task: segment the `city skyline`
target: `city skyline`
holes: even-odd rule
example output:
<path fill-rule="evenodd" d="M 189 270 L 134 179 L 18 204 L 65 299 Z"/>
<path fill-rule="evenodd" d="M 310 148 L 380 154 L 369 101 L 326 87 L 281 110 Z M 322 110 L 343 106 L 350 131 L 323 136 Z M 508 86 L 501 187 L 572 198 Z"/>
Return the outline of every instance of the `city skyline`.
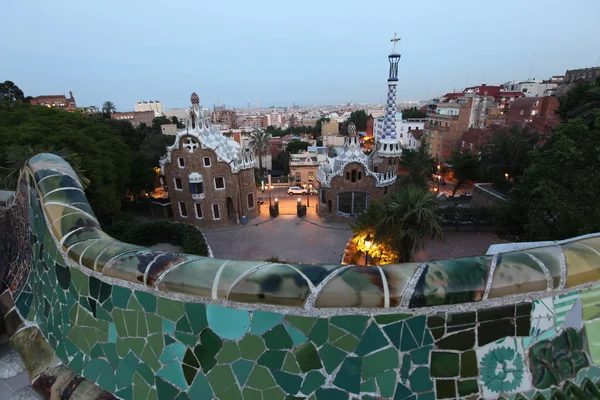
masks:
<path fill-rule="evenodd" d="M 563 13 L 560 22 L 540 19 L 543 11 L 562 8 L 559 1 L 533 1 L 523 4 L 510 0 L 502 3 L 502 9 L 472 1 L 453 4 L 434 2 L 425 10 L 415 4 L 399 5 L 383 0 L 367 8 L 351 2 L 303 3 L 302 7 L 286 8 L 275 2 L 216 4 L 199 5 L 177 1 L 168 3 L 132 1 L 125 4 L 110 0 L 101 8 L 69 0 L 57 5 L 35 1 L 35 7 L 16 2 L 0 4 L 0 13 L 15 16 L 6 20 L 0 30 L 11 41 L 4 41 L 0 49 L 9 62 L 0 65 L 0 80 L 12 80 L 31 96 L 73 92 L 81 106 L 96 105 L 110 99 L 120 111 L 132 110 L 138 100 L 160 100 L 167 109 L 187 106 L 185 100 L 196 90 L 204 107 L 223 103 L 231 107 L 266 106 L 360 103 L 382 103 L 385 99 L 390 40 L 395 31 L 401 37 L 398 94 L 399 102 L 422 100 L 480 83 L 499 84 L 512 80 L 545 79 L 571 69 L 595 66 L 600 55 L 589 52 L 600 48 L 600 28 L 593 21 L 600 5 L 592 0 L 580 0 L 587 13 Z M 519 14 L 506 21 L 506 10 L 519 3 Z M 29 18 L 26 30 L 22 24 L 24 14 Z"/>

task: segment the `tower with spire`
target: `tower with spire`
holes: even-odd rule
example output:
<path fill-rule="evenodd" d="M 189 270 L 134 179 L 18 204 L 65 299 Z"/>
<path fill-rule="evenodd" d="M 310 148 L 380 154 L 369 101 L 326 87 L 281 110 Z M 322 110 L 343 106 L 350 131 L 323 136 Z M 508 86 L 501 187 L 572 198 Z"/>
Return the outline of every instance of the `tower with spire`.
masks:
<path fill-rule="evenodd" d="M 396 116 L 397 112 L 396 89 L 398 81 L 398 66 L 401 56 L 397 51 L 397 42 L 400 41 L 396 33 L 390 41 L 394 43 L 392 53 L 388 56 L 390 67 L 389 66 L 388 89 L 385 119 L 383 131 L 377 141 L 377 152 L 380 157 L 399 157 L 402 151 L 396 128 Z"/>

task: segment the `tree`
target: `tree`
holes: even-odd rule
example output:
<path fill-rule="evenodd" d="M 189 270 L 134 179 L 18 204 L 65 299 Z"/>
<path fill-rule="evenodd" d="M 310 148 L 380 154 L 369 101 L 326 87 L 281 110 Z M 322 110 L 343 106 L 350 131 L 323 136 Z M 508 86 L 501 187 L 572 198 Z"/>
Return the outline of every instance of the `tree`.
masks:
<path fill-rule="evenodd" d="M 468 181 L 477 179 L 478 175 L 479 162 L 476 156 L 470 152 L 455 152 L 452 157 L 447 163 L 451 164 L 454 177 L 457 181 L 453 189 L 452 195 L 454 196 L 459 188 L 463 186 Z"/>
<path fill-rule="evenodd" d="M 325 123 L 329 123 L 330 122 L 330 118 L 324 117 L 320 117 L 316 122 L 316 131 L 319 136 L 322 132 L 322 125 L 325 121 Z"/>
<path fill-rule="evenodd" d="M 413 108 L 407 108 L 402 110 L 402 115 L 403 119 L 416 118 L 427 118 L 427 114 L 416 107 L 411 107 Z"/>
<path fill-rule="evenodd" d="M 420 147 L 416 150 L 411 150 L 409 149 L 403 150 L 400 164 L 404 166 L 408 172 L 407 176 L 403 177 L 403 184 L 411 184 L 423 188 L 427 188 L 427 183 L 431 176 L 434 164 L 434 160 L 428 152 L 427 141 L 423 136 Z"/>
<path fill-rule="evenodd" d="M 442 226 L 442 218 L 437 212 L 437 202 L 435 196 L 425 188 L 409 185 L 401 188 L 383 200 L 376 219 L 374 241 L 379 242 L 390 241 L 398 253 L 400 262 L 410 262 L 414 254 L 424 247 L 424 238 L 430 238 L 436 240 L 445 240 L 446 236 Z"/>
<path fill-rule="evenodd" d="M 185 127 L 184 123 L 179 121 L 179 119 L 175 116 L 174 115 L 171 119 L 171 123 L 176 125 L 178 129 L 183 129 Z"/>
<path fill-rule="evenodd" d="M 593 167 L 600 162 L 600 110 L 596 110 L 594 128 L 590 128 L 580 119 L 568 121 L 559 125 L 550 139 L 540 148 L 533 151 L 531 164 L 526 170 L 522 179 L 508 195 L 508 199 L 499 206 L 495 214 L 495 225 L 498 235 L 507 239 L 523 241 L 558 240 L 600 231 L 600 208 L 597 203 L 600 196 L 600 172 Z"/>
<path fill-rule="evenodd" d="M 164 116 L 158 116 L 160 117 L 155 117 L 152 121 L 152 129 L 155 133 L 162 134 L 161 127 L 161 125 L 170 124 L 172 123 L 172 120 Z"/>
<path fill-rule="evenodd" d="M 0 84 L 0 101 L 6 101 L 10 103 L 13 103 L 18 101 L 23 102 L 25 98 L 24 94 L 20 88 L 11 81 L 7 80 Z"/>
<path fill-rule="evenodd" d="M 116 108 L 115 104 L 110 101 L 105 101 L 102 106 L 102 112 L 108 117 L 110 117 L 112 113 L 116 112 Z"/>
<path fill-rule="evenodd" d="M 310 143 L 299 140 L 291 140 L 293 141 L 289 142 L 286 148 L 287 151 L 292 154 L 297 154 L 308 149 L 309 144 Z"/>
<path fill-rule="evenodd" d="M 259 159 L 259 169 L 260 173 L 263 173 L 263 159 L 264 155 L 268 153 L 270 142 L 271 136 L 263 130 L 259 129 L 252 133 L 250 137 L 249 146 L 253 148 Z"/>
<path fill-rule="evenodd" d="M 354 123 L 357 129 L 357 131 L 365 131 L 367 126 L 367 122 L 369 118 L 369 116 L 366 112 L 365 110 L 356 110 L 351 113 L 347 121 L 352 122 Z"/>
<path fill-rule="evenodd" d="M 600 108 L 600 76 L 595 83 L 583 82 L 578 84 L 570 90 L 568 91 L 567 95 L 560 98 L 560 106 L 557 111 L 563 121 L 565 121 L 576 118 L 583 118 L 589 127 L 595 118 L 593 110 L 599 108 Z"/>

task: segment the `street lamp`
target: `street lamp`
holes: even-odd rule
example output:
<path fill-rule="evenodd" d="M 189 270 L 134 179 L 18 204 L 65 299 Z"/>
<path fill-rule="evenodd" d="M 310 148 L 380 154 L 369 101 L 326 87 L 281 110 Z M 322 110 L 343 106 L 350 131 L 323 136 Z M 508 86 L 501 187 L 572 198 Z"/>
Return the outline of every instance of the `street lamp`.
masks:
<path fill-rule="evenodd" d="M 298 206 L 301 206 L 301 199 L 300 196 L 297 200 Z"/>
<path fill-rule="evenodd" d="M 313 187 L 313 185 L 311 184 L 308 185 L 307 198 L 307 207 L 310 207 L 310 197 L 311 191 Z"/>
<path fill-rule="evenodd" d="M 508 180 L 509 176 L 509 174 L 507 173 L 504 174 L 506 180 Z"/>
<path fill-rule="evenodd" d="M 440 186 L 441 176 L 440 172 L 441 166 L 439 163 L 437 166 L 438 173 L 437 177 L 438 183 L 437 187 L 438 191 L 440 190 Z"/>
<path fill-rule="evenodd" d="M 274 200 L 275 206 L 278 206 L 278 198 L 275 198 Z"/>
<path fill-rule="evenodd" d="M 273 188 L 273 186 L 268 184 L 267 189 L 269 193 L 269 205 L 272 206 L 271 197 L 271 192 Z"/>
<path fill-rule="evenodd" d="M 371 234 L 367 234 L 367 235 L 364 240 L 364 244 L 366 249 L 365 260 L 365 265 L 368 266 L 369 249 L 371 248 L 372 242 L 372 238 Z"/>

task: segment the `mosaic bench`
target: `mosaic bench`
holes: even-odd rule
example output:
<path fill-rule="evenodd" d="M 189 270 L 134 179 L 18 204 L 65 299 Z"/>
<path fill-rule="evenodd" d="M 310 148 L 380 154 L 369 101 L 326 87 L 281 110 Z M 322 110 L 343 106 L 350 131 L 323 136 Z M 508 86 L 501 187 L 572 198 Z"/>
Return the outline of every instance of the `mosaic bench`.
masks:
<path fill-rule="evenodd" d="M 293 265 L 251 261 L 232 261 L 152 250 L 120 242 L 103 233 L 73 170 L 63 159 L 47 153 L 33 157 L 21 173 L 19 184 L 6 215 L 7 236 L 4 244 L 10 288 L 0 297 L 0 307 L 16 347 L 22 351 L 35 389 L 49 397 L 86 393 L 89 398 L 156 399 L 396 399 L 504 398 L 508 399 L 599 398 L 600 353 L 600 234 L 545 245 L 469 258 L 367 267 L 336 265 Z"/>

